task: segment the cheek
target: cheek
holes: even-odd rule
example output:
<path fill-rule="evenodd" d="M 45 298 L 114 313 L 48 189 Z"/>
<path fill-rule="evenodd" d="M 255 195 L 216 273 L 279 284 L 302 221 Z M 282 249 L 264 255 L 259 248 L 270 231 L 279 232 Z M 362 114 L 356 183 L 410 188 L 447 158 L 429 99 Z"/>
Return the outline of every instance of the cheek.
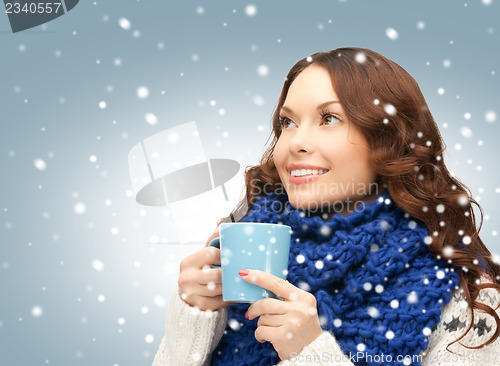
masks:
<path fill-rule="evenodd" d="M 286 159 L 285 149 L 285 145 L 282 139 L 279 139 L 277 143 L 276 144 L 273 154 L 273 159 L 275 164 L 278 169 L 278 171 L 280 171 L 285 163 Z"/>
<path fill-rule="evenodd" d="M 365 183 L 370 183 L 375 181 L 375 173 L 372 167 L 370 156 L 366 152 L 366 150 L 361 151 L 357 150 L 357 155 L 355 155 L 355 159 L 356 163 L 352 165 L 352 170 L 353 176 L 357 176 L 359 180 Z"/>
<path fill-rule="evenodd" d="M 337 177 L 349 180 L 354 177 L 358 180 L 367 181 L 371 181 L 374 174 L 370 158 L 366 150 L 363 146 L 358 146 L 350 144 L 339 145 L 334 149 L 330 149 L 331 162 L 333 162 L 334 170 L 337 176 Z"/>

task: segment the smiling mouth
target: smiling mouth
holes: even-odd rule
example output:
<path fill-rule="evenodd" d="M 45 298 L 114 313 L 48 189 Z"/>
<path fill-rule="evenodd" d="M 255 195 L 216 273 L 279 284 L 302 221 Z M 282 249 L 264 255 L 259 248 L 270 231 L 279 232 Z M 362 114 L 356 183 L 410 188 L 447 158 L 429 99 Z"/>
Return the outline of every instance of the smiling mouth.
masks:
<path fill-rule="evenodd" d="M 292 177 L 300 177 L 311 176 L 311 175 L 315 176 L 322 175 L 328 172 L 330 170 L 325 169 L 321 169 L 317 170 L 313 169 L 296 169 L 298 170 L 294 170 L 290 171 L 291 178 Z"/>

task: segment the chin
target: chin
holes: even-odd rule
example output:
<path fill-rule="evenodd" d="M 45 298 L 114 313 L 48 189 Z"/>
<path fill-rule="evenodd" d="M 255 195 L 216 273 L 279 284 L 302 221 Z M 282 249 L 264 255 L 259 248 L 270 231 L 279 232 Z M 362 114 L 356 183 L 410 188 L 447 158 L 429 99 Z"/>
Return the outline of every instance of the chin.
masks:
<path fill-rule="evenodd" d="M 306 210 L 304 211 L 317 210 L 320 206 L 320 200 L 316 198 L 301 197 L 293 196 L 289 196 L 289 201 L 292 206 L 293 207 L 297 209 Z"/>

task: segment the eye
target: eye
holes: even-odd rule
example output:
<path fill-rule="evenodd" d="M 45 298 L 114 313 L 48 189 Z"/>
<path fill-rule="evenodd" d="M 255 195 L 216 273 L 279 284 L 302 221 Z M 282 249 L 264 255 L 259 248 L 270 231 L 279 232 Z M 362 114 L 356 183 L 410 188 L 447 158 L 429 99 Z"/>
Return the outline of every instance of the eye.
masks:
<path fill-rule="evenodd" d="M 292 123 L 293 124 L 295 125 L 295 124 L 292 120 L 287 117 L 281 116 L 279 116 L 279 122 L 280 126 L 282 129 L 286 129 L 290 127 Z"/>
<path fill-rule="evenodd" d="M 323 124 L 330 125 L 336 124 L 340 122 L 341 122 L 340 118 L 337 116 L 333 114 L 326 112 L 321 114 L 322 120 L 326 122 Z"/>

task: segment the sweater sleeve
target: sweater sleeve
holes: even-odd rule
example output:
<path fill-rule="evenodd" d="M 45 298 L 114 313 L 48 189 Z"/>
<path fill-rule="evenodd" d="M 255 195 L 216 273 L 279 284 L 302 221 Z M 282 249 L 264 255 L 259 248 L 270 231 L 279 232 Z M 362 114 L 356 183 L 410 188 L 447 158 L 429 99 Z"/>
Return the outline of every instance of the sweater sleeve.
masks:
<path fill-rule="evenodd" d="M 494 334 L 497 326 L 492 316 L 479 310 L 474 310 L 474 319 L 472 327 L 465 337 L 456 343 L 450 344 L 460 338 L 467 330 L 472 322 L 472 318 L 470 310 L 467 306 L 462 290 L 456 291 L 452 299 L 443 310 L 440 322 L 429 338 L 429 347 L 422 355 L 422 366 L 438 365 L 469 366 L 495 366 L 500 365 L 500 337 L 492 343 L 479 349 L 471 349 L 466 347 L 479 346 L 486 343 Z M 500 295 L 496 289 L 487 288 L 480 291 L 477 301 L 496 309 L 496 313 L 500 316 Z M 481 283 L 492 282 L 481 278 Z"/>
<path fill-rule="evenodd" d="M 211 354 L 218 344 L 224 331 L 227 319 L 227 308 L 222 308 L 214 312 L 210 311 L 201 311 L 189 305 L 182 300 L 179 294 L 178 284 L 176 284 L 170 298 L 166 316 L 165 333 L 154 359 L 152 366 L 182 366 L 209 365 Z"/>
<path fill-rule="evenodd" d="M 470 312 L 465 305 L 465 299 L 460 289 L 454 292 L 452 300 L 443 308 L 440 321 L 429 337 L 429 346 L 427 350 L 420 353 L 414 361 L 420 362 L 422 366 L 448 365 L 459 366 L 500 366 L 500 336 L 492 344 L 480 349 L 468 349 L 463 346 L 479 346 L 489 340 L 496 331 L 495 321 L 491 316 L 474 310 L 474 325 L 470 332 L 460 341 L 448 348 L 456 354 L 447 351 L 447 346 L 464 334 L 471 322 Z M 288 360 L 281 361 L 277 366 L 321 366 L 325 365 L 354 366 L 348 355 L 344 354 L 335 338 L 331 333 L 324 331 L 318 338 L 308 345 L 298 354 L 294 355 Z M 500 296 L 495 289 L 482 289 L 477 300 L 490 306 L 494 309 L 500 305 Z M 500 307 L 496 311 L 500 317 Z M 483 283 L 488 281 L 482 280 Z"/>

